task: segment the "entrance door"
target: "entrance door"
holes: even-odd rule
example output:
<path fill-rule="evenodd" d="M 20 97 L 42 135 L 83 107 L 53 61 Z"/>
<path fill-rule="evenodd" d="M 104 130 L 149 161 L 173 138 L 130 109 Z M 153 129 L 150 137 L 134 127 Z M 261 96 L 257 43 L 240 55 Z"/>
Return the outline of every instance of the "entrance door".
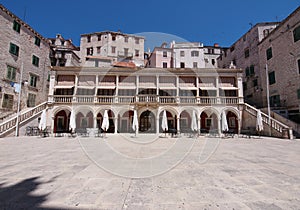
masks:
<path fill-rule="evenodd" d="M 155 133 L 156 129 L 155 121 L 155 117 L 153 113 L 150 111 L 146 111 L 142 113 L 140 119 L 140 123 L 139 130 L 140 132 L 151 133 Z"/>
<path fill-rule="evenodd" d="M 65 129 L 65 125 L 64 127 L 65 122 L 64 121 L 64 117 L 62 116 L 58 116 L 57 119 L 57 128 L 56 126 L 57 130 L 55 131 L 59 132 L 63 132 Z"/>

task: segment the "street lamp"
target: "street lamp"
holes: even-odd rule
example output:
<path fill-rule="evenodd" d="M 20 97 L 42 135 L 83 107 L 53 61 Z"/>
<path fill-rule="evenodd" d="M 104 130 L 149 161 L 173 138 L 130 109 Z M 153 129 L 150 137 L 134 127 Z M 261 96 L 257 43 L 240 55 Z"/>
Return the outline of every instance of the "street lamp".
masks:
<path fill-rule="evenodd" d="M 271 126 L 270 111 L 270 106 L 269 91 L 269 82 L 268 69 L 268 65 L 266 62 L 265 72 L 266 70 L 266 86 L 267 102 L 268 112 L 268 116 L 269 132 L 270 137 L 271 135 Z"/>
<path fill-rule="evenodd" d="M 17 110 L 17 118 L 16 125 L 15 136 L 18 137 L 19 135 L 19 125 L 20 121 L 19 123 L 20 107 L 21 97 L 22 85 L 23 69 L 23 60 L 22 62 L 20 72 L 19 84 L 20 86 L 18 95 Z"/>

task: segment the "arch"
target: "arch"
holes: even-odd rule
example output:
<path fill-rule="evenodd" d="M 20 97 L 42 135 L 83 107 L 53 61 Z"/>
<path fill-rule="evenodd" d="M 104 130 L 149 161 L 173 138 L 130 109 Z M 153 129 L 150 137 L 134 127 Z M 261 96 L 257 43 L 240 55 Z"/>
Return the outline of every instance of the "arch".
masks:
<path fill-rule="evenodd" d="M 56 110 L 54 117 L 54 123 L 53 132 L 56 133 L 62 133 L 69 132 L 69 127 L 70 113 L 72 113 L 68 110 L 63 110 L 63 109 L 61 110 Z"/>
<path fill-rule="evenodd" d="M 69 110 L 67 111 L 71 112 L 71 107 L 63 105 L 58 107 L 57 107 L 53 109 L 52 114 L 52 118 L 54 118 L 57 113 L 63 110 Z"/>
<path fill-rule="evenodd" d="M 103 119 L 103 115 L 105 110 L 108 110 L 109 123 L 109 127 L 107 131 L 105 132 L 108 133 L 114 133 L 115 131 L 115 124 L 114 120 L 115 118 L 115 114 L 113 110 L 109 109 L 102 109 L 104 110 L 99 110 L 99 111 L 96 116 L 96 124 L 97 128 L 101 129 L 101 127 Z"/>
<path fill-rule="evenodd" d="M 167 119 L 168 125 L 168 130 L 173 129 L 177 129 L 177 115 L 173 113 L 173 115 L 170 111 L 166 110 Z M 163 115 L 163 110 L 161 113 L 160 111 L 159 118 L 159 132 L 162 132 L 160 133 L 164 132 L 161 127 Z"/>
<path fill-rule="evenodd" d="M 82 111 L 84 112 L 80 111 L 75 114 L 76 124 L 76 128 L 93 128 L 94 126 L 94 119 L 93 115 L 94 116 L 92 111 L 87 111 L 89 112 L 85 113 L 86 110 L 84 110 Z"/>
<path fill-rule="evenodd" d="M 133 110 L 127 110 L 126 112 L 122 112 L 124 113 L 118 115 L 118 131 L 121 133 L 128 133 L 133 132 L 132 125 L 133 118 L 134 112 Z"/>
<path fill-rule="evenodd" d="M 221 114 L 224 110 L 226 114 L 229 110 L 230 111 L 233 112 L 238 118 L 239 120 L 240 118 L 240 112 L 237 108 L 228 106 L 225 107 L 221 110 Z"/>
<path fill-rule="evenodd" d="M 141 113 L 139 119 L 139 132 L 144 133 L 155 133 L 156 131 L 156 118 L 154 112 L 150 110 L 146 110 Z"/>
<path fill-rule="evenodd" d="M 238 122 L 239 124 L 238 116 L 236 115 L 237 114 L 231 111 L 228 111 L 226 115 L 226 117 L 228 125 L 228 129 L 232 131 L 236 134 L 238 133 L 238 126 L 239 128 Z"/>
<path fill-rule="evenodd" d="M 164 110 L 168 111 L 174 115 L 179 115 L 179 111 L 174 107 L 168 106 L 162 106 L 164 107 L 160 107 L 158 110 L 158 115 L 162 115 L 161 114 Z"/>
<path fill-rule="evenodd" d="M 203 133 L 216 132 L 216 130 L 219 130 L 219 117 L 215 111 L 208 109 L 201 111 L 200 120 L 200 132 Z"/>

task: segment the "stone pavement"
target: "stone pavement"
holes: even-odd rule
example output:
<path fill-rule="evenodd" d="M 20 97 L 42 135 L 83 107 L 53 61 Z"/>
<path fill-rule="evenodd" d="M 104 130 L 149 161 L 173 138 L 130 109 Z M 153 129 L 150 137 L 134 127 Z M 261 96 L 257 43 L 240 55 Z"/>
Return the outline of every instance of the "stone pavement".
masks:
<path fill-rule="evenodd" d="M 129 135 L 107 135 L 107 138 L 29 137 L 21 137 L 17 138 L 9 137 L 0 139 L 0 209 L 148 209 L 261 209 L 265 210 L 288 209 L 300 209 L 300 141 L 261 137 L 256 139 L 236 138 L 223 139 L 200 137 L 196 139 L 185 136 L 178 138 L 157 138 L 150 135 L 140 135 L 135 138 Z"/>

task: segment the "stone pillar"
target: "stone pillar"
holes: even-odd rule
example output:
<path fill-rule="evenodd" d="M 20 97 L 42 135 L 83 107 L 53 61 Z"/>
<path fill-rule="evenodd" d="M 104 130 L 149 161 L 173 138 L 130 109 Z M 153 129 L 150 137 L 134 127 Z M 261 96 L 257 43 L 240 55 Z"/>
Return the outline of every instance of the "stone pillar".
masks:
<path fill-rule="evenodd" d="M 217 117 L 218 125 L 218 133 L 220 137 L 222 133 L 221 128 L 221 117 L 219 117 L 221 116 Z"/>
<path fill-rule="evenodd" d="M 97 128 L 97 116 L 96 116 L 92 119 L 94 119 L 94 126 L 92 127 Z"/>
<path fill-rule="evenodd" d="M 139 77 L 140 76 L 136 75 L 136 95 L 138 95 L 139 89 Z"/>
<path fill-rule="evenodd" d="M 176 121 L 177 119 L 177 132 L 180 133 L 180 117 L 178 115 Z"/>
<path fill-rule="evenodd" d="M 200 136 L 201 131 L 200 133 L 201 125 L 201 119 L 202 118 L 198 117 L 198 133 Z"/>
<path fill-rule="evenodd" d="M 118 117 L 115 117 L 114 119 L 114 123 L 115 127 L 114 134 L 117 134 L 118 128 Z"/>
<path fill-rule="evenodd" d="M 156 134 L 159 134 L 159 125 L 160 127 L 159 122 L 159 116 L 157 116 L 156 119 Z"/>

